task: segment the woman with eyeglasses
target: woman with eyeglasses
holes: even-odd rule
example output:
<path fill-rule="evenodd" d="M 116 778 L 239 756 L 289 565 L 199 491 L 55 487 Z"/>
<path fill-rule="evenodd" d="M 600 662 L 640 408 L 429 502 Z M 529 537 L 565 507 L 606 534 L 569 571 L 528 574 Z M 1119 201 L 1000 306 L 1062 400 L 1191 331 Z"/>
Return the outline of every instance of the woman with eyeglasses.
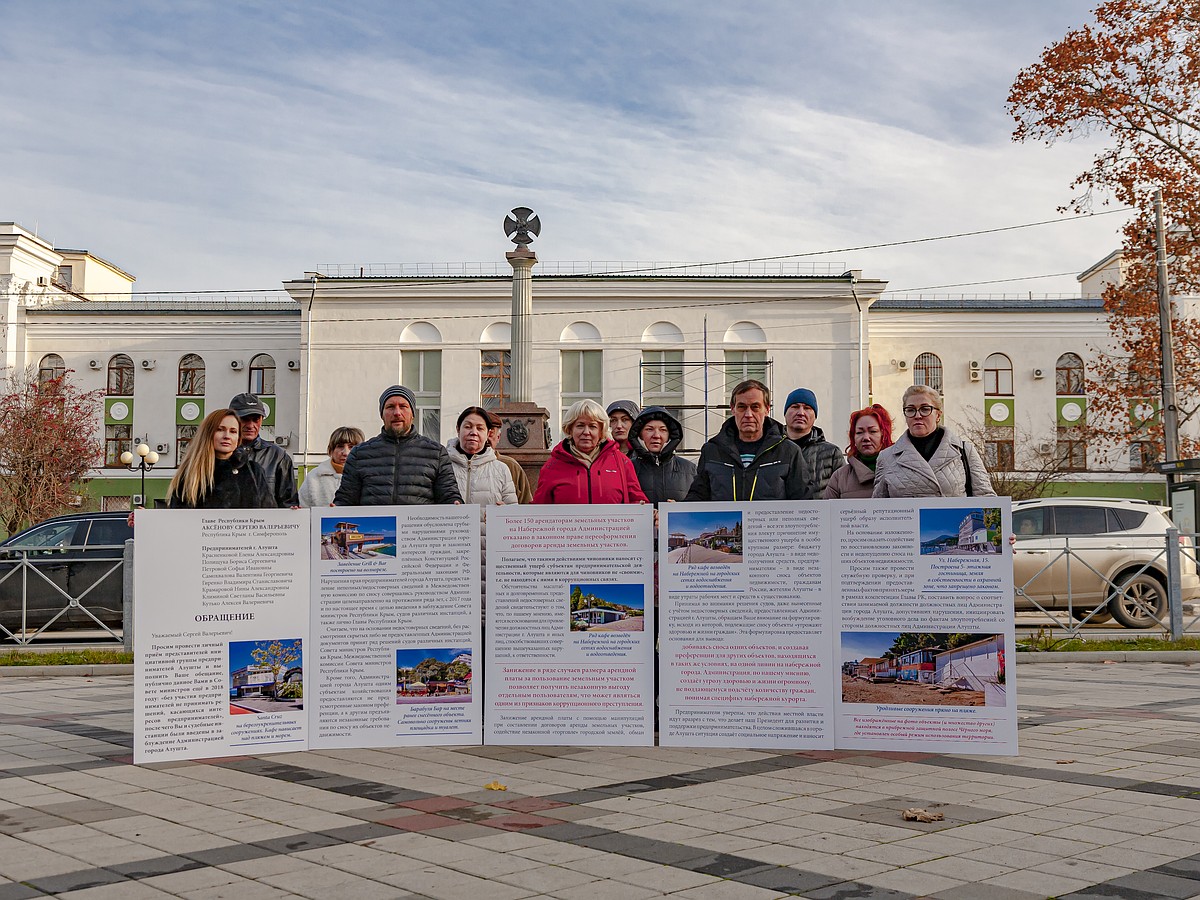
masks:
<path fill-rule="evenodd" d="M 942 399 L 937 392 L 924 385 L 912 385 L 903 394 L 902 409 L 908 428 L 892 446 L 879 452 L 872 497 L 896 498 L 995 496 L 987 470 L 974 445 L 943 425 Z"/>

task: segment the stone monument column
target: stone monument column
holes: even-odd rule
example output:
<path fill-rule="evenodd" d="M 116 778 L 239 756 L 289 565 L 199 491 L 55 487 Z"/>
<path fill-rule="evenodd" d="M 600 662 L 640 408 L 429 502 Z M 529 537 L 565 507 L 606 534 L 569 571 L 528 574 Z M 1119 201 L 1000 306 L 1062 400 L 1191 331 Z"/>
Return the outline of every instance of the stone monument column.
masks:
<path fill-rule="evenodd" d="M 540 232 L 540 221 L 530 208 L 519 207 L 512 210 L 504 224 L 505 232 L 518 247 L 505 255 L 513 270 L 512 289 L 510 365 L 510 399 L 494 411 L 503 421 L 498 449 L 520 462 L 535 487 L 540 469 L 548 457 L 551 443 L 548 426 L 549 412 L 534 402 L 532 386 L 533 301 L 532 270 L 538 257 L 528 246 Z"/>
<path fill-rule="evenodd" d="M 506 253 L 506 259 L 513 270 L 512 285 L 511 338 L 511 401 L 517 403 L 532 402 L 532 268 L 537 262 L 536 254 L 527 245 Z"/>

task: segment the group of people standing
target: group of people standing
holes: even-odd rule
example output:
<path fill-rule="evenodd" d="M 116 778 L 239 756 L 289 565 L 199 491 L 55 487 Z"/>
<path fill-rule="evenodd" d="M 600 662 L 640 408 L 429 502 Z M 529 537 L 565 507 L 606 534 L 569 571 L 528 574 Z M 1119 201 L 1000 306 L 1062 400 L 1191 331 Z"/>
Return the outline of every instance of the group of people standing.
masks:
<path fill-rule="evenodd" d="M 327 459 L 309 473 L 298 491 L 291 456 L 259 435 L 266 409 L 254 394 L 237 394 L 227 408 L 207 415 L 169 485 L 169 506 L 180 508 L 251 508 L 459 503 L 490 505 L 521 503 L 583 504 L 838 499 L 881 497 L 952 497 L 995 495 L 977 448 L 943 424 L 942 397 L 930 388 L 914 384 L 901 398 L 906 430 L 893 441 L 893 419 L 878 403 L 851 413 L 845 454 L 816 424 L 819 400 L 810 388 L 796 388 L 786 397 L 783 423 L 771 417 L 771 391 L 758 379 L 738 383 L 731 394 L 730 415 L 718 433 L 702 446 L 697 464 L 677 453 L 684 436 L 683 424 L 664 407 L 640 408 L 630 400 L 618 400 L 605 408 L 593 400 L 580 400 L 568 409 L 562 424 L 563 436 L 543 466 L 533 491 L 520 462 L 497 452 L 503 422 L 494 414 L 478 406 L 467 407 L 458 417 L 455 436 L 445 447 L 415 430 L 416 400 L 409 388 L 393 384 L 379 397 L 380 433 L 369 439 L 356 427 L 337 428 L 329 438 Z"/>

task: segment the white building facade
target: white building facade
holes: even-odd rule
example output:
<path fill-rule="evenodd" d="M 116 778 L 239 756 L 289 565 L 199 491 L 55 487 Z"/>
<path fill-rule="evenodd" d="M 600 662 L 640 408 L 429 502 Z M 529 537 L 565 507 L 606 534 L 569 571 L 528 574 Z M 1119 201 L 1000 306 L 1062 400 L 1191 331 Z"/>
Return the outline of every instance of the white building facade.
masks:
<path fill-rule="evenodd" d="M 875 401 L 890 409 L 901 432 L 900 397 L 908 384 L 927 383 L 943 393 L 949 423 L 978 435 L 989 468 L 1026 471 L 1048 457 L 1063 459 L 1072 473 L 1060 492 L 1162 498 L 1163 478 L 1145 471 L 1154 451 L 1146 445 L 1089 446 L 1081 428 L 1089 414 L 1085 385 L 1090 365 L 1113 347 L 1097 292 L 1120 274 L 1120 256 L 1113 253 L 1080 275 L 1084 296 L 1052 298 L 888 295 L 885 282 L 853 271 L 783 268 L 740 273 L 706 268 L 658 270 L 658 274 L 581 273 L 544 264 L 533 270 L 533 399 L 548 410 L 554 441 L 565 409 L 580 398 L 666 406 L 685 423 L 684 452 L 694 453 L 724 422 L 731 386 L 749 376 L 765 381 L 774 391 L 773 417 L 782 420 L 784 398 L 795 386 L 809 387 L 819 399 L 818 423 L 829 439 L 844 446 L 849 412 Z M 36 367 L 48 376 L 70 369 L 79 386 L 105 395 L 95 434 L 105 448 L 89 488 L 96 505 L 125 509 L 141 491 L 140 477 L 119 464 L 119 452 L 144 439 L 161 457 L 147 479 L 145 502 L 160 498 L 200 418 L 244 390 L 263 396 L 271 412 L 264 433 L 288 448 L 301 468 L 321 462 L 330 432 L 345 424 L 378 431 L 378 394 L 389 384 L 401 382 L 416 392 L 421 431 L 443 442 L 453 436 L 455 419 L 469 405 L 497 406 L 509 396 L 511 281 L 506 267 L 456 265 L 373 276 L 364 268 L 311 274 L 284 283 L 287 299 L 138 298 L 132 275 L 87 251 L 64 250 L 12 223 L 0 223 L 0 367 Z"/>

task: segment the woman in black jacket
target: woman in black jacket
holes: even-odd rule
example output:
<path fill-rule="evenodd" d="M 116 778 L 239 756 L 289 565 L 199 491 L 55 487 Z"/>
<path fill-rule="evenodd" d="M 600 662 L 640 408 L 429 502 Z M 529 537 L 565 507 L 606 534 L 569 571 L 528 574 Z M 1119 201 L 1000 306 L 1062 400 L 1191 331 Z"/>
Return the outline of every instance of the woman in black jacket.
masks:
<path fill-rule="evenodd" d="M 689 460 L 675 454 L 683 438 L 682 424 L 663 407 L 649 407 L 638 416 L 630 432 L 630 439 L 634 468 L 643 491 L 651 503 L 681 501 L 685 498 L 695 476 L 697 466 Z"/>
<path fill-rule="evenodd" d="M 250 459 L 246 450 L 240 447 L 240 422 L 233 410 L 223 409 L 212 412 L 205 418 L 170 483 L 168 508 L 199 509 L 227 509 L 276 508 L 277 504 L 269 488 L 266 475 L 260 466 Z"/>

